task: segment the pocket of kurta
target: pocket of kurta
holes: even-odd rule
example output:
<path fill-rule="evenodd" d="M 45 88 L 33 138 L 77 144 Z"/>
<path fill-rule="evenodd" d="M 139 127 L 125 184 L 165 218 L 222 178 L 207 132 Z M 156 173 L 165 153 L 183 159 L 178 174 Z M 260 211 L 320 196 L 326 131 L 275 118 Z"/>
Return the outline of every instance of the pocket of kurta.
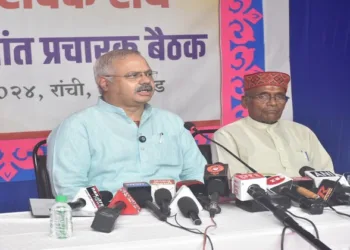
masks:
<path fill-rule="evenodd" d="M 297 168 L 300 168 L 305 166 L 309 166 L 310 162 L 309 160 L 309 156 L 307 152 L 302 150 L 294 153 L 293 157 L 294 163 Z"/>

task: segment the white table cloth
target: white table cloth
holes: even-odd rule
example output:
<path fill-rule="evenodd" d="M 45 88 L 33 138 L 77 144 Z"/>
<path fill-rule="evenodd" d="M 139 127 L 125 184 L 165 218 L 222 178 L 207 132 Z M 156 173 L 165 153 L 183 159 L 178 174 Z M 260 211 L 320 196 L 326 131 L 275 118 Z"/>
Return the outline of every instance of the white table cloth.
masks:
<path fill-rule="evenodd" d="M 49 237 L 49 218 L 32 218 L 29 212 L 0 214 L 0 250 L 7 250 L 54 250 L 63 249 L 76 250 L 143 249 L 162 250 L 166 249 L 201 250 L 203 245 L 203 236 L 190 233 L 170 226 L 158 220 L 144 208 L 139 215 L 131 216 L 120 216 L 117 221 L 115 229 L 110 234 L 97 232 L 91 229 L 92 217 L 84 218 L 73 217 L 74 237 L 67 239 L 54 239 Z M 216 250 L 236 249 L 241 250 L 276 250 L 280 249 L 281 234 L 283 226 L 270 212 L 248 213 L 233 205 L 225 204 L 222 208 L 222 214 L 216 215 L 215 220 L 218 225 L 217 229 L 209 229 L 209 234 Z M 322 215 L 309 215 L 296 208 L 291 208 L 292 212 L 310 219 L 316 224 L 322 241 L 334 250 L 350 250 L 350 218 L 338 215 L 326 208 Z M 297 234 L 287 230 L 285 240 L 285 250 L 310 249 L 315 249 Z M 184 226 L 204 230 L 211 222 L 207 211 L 202 211 L 200 217 L 203 222 L 201 226 L 194 226 L 190 219 L 178 215 L 178 221 Z M 313 227 L 305 221 L 297 219 L 300 225 L 314 234 Z M 350 214 L 350 207 L 338 206 L 337 210 Z M 208 241 L 205 249 L 211 249 Z M 174 222 L 173 218 L 169 218 L 169 222 Z"/>

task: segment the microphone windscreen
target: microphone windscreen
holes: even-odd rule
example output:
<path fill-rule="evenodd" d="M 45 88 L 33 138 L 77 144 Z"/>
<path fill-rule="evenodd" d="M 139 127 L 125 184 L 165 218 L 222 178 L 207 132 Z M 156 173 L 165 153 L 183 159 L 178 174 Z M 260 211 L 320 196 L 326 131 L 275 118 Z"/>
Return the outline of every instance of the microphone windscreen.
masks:
<path fill-rule="evenodd" d="M 299 173 L 301 176 L 305 176 L 305 172 L 308 171 L 314 171 L 315 169 L 308 166 L 302 166 L 304 167 L 300 168 Z"/>
<path fill-rule="evenodd" d="M 170 203 L 172 198 L 171 192 L 167 189 L 163 188 L 156 190 L 154 195 L 156 203 L 159 205 L 163 202 L 161 201 L 166 201 Z"/>
<path fill-rule="evenodd" d="M 113 194 L 111 192 L 107 191 L 100 191 L 100 195 L 103 203 L 105 205 L 103 206 L 108 206 L 112 198 L 113 198 Z"/>
<path fill-rule="evenodd" d="M 218 179 L 213 179 L 215 180 L 209 180 L 207 188 L 209 196 L 210 195 L 216 192 L 220 194 L 221 195 L 223 195 L 225 191 L 225 185 L 222 181 Z"/>
<path fill-rule="evenodd" d="M 141 208 L 145 208 L 146 206 L 146 202 L 148 201 L 153 202 L 153 197 L 152 199 L 151 193 L 146 190 L 142 189 L 138 189 L 140 190 L 135 190 L 131 195 L 136 202 Z"/>
<path fill-rule="evenodd" d="M 186 122 L 185 121 L 184 126 L 187 130 L 191 131 L 195 126 L 192 122 Z"/>
<path fill-rule="evenodd" d="M 193 200 L 189 197 L 183 197 L 178 200 L 178 206 L 181 212 L 184 216 L 189 217 L 189 213 L 192 212 L 196 213 L 197 215 L 199 212 L 199 210 L 197 206 Z"/>

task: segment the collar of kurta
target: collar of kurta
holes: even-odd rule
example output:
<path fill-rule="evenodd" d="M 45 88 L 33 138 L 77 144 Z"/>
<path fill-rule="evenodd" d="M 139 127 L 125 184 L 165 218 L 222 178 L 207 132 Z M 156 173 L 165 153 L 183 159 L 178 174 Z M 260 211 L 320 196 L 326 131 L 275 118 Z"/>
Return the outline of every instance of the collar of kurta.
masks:
<path fill-rule="evenodd" d="M 106 102 L 101 98 L 103 97 L 99 97 L 97 105 L 100 108 L 105 111 L 115 113 L 126 118 L 130 119 L 122 108 L 112 105 Z M 145 108 L 141 118 L 141 121 L 145 121 L 146 120 L 151 116 L 152 112 L 152 106 L 149 104 L 145 104 Z"/>
<path fill-rule="evenodd" d="M 272 124 L 268 124 L 259 122 L 253 119 L 252 119 L 249 115 L 246 119 L 247 124 L 257 129 L 259 129 L 263 130 L 276 128 L 277 125 L 278 127 L 279 122 L 277 121 L 276 123 Z"/>

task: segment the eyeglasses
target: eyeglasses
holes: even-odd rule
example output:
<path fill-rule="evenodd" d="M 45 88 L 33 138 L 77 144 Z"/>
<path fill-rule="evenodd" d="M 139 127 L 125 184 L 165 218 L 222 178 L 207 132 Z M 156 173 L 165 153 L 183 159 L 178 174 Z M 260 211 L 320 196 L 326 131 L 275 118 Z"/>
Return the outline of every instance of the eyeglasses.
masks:
<path fill-rule="evenodd" d="M 285 95 L 281 94 L 277 94 L 273 96 L 269 94 L 263 93 L 265 94 L 260 94 L 253 96 L 247 96 L 247 97 L 258 100 L 258 101 L 262 103 L 266 103 L 270 101 L 271 101 L 272 98 L 274 98 L 276 102 L 282 104 L 287 102 L 289 98 Z"/>
<path fill-rule="evenodd" d="M 136 81 L 140 79 L 143 75 L 152 80 L 154 80 L 156 77 L 158 73 L 159 72 L 153 71 L 148 71 L 144 72 L 130 72 L 123 76 L 113 75 L 101 75 L 104 77 L 122 77 L 127 79 L 131 81 Z"/>

